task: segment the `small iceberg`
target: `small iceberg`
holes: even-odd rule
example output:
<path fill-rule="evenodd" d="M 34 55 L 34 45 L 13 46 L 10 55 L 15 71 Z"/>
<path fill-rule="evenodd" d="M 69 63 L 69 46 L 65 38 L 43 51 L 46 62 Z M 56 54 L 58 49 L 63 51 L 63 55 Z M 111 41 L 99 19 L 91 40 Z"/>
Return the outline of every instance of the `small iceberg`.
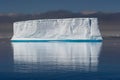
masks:
<path fill-rule="evenodd" d="M 73 41 L 78 42 L 95 42 L 102 41 L 102 36 L 101 36 L 98 24 L 98 22 L 97 18 L 67 18 L 63 19 L 46 19 L 32 20 L 16 22 L 14 22 L 14 29 L 13 36 L 11 40 L 13 42 L 40 42 L 57 41 L 63 41 L 68 42 L 66 41 L 71 42 Z"/>

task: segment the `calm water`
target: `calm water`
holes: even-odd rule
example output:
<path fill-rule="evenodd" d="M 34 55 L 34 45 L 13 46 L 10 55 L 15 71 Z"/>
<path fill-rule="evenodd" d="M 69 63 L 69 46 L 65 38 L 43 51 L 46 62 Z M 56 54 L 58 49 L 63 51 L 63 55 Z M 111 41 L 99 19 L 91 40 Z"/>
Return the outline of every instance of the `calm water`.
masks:
<path fill-rule="evenodd" d="M 44 43 L 40 42 L 34 43 L 11 43 L 10 41 L 0 40 L 0 80 L 120 80 L 120 39 L 106 39 L 102 42 L 92 43 L 81 43 L 73 42 L 75 43 L 63 42 L 54 42 Z"/>

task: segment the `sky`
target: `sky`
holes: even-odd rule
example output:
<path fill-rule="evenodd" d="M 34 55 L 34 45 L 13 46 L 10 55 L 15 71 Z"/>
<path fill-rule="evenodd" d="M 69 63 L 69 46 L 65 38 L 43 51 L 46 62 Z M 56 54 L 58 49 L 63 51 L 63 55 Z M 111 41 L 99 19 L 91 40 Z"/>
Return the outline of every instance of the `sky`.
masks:
<path fill-rule="evenodd" d="M 120 0 L 0 0 L 0 13 L 37 13 L 50 11 L 61 10 L 66 10 L 74 12 L 87 11 L 96 11 L 111 12 L 120 12 Z"/>

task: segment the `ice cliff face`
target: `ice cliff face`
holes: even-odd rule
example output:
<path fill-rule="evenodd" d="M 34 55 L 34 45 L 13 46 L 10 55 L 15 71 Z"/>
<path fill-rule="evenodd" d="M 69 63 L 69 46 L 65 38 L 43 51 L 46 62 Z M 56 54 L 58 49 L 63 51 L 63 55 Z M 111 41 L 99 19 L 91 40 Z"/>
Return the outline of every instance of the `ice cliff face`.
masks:
<path fill-rule="evenodd" d="M 98 23 L 97 18 L 69 18 L 65 19 L 47 19 L 33 20 L 17 22 L 14 23 L 14 34 L 12 38 L 12 40 L 77 40 L 75 39 L 80 40 L 102 40 L 102 38 L 98 27 Z"/>

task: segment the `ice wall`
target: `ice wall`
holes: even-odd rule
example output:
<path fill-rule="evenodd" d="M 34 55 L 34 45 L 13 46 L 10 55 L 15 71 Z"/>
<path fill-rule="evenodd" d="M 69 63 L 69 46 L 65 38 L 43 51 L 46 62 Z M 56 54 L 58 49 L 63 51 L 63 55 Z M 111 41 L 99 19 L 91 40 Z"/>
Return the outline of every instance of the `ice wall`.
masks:
<path fill-rule="evenodd" d="M 33 20 L 17 22 L 14 23 L 14 34 L 12 38 L 12 40 L 77 40 L 75 39 L 80 40 L 102 40 L 102 38 L 98 27 L 98 23 L 97 18 L 69 18 L 65 19 L 47 19 Z"/>

